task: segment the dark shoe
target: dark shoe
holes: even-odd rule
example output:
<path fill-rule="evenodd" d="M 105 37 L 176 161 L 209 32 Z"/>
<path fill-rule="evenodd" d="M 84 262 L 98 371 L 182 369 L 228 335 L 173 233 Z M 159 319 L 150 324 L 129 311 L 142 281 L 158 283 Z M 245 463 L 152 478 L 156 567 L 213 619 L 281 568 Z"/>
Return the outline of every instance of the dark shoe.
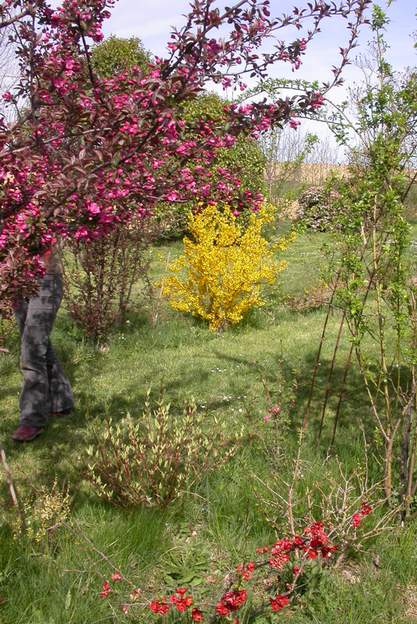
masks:
<path fill-rule="evenodd" d="M 43 428 L 26 425 L 20 425 L 15 431 L 12 435 L 12 440 L 19 442 L 28 442 L 33 440 L 43 432 Z"/>
<path fill-rule="evenodd" d="M 50 413 L 50 416 L 54 417 L 58 417 L 70 415 L 72 411 L 72 408 L 69 408 L 64 410 L 53 412 Z"/>

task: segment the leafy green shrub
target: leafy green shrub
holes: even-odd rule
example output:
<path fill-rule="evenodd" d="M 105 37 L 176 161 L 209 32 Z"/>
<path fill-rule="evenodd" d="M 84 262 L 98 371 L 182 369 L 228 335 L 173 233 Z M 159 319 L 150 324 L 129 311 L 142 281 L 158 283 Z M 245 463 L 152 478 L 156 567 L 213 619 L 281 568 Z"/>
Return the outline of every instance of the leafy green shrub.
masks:
<path fill-rule="evenodd" d="M 242 190 L 247 190 L 254 193 L 266 191 L 265 176 L 265 168 L 266 158 L 259 144 L 254 138 L 239 136 L 233 147 L 220 149 L 212 166 L 214 174 L 217 167 L 223 167 L 233 171 L 242 180 Z M 209 93 L 198 97 L 187 103 L 185 109 L 182 114 L 185 120 L 191 122 L 209 119 L 220 120 L 224 117 L 224 107 L 228 102 L 215 93 Z"/>
<path fill-rule="evenodd" d="M 145 70 L 150 60 L 150 53 L 144 49 L 142 42 L 137 37 L 125 38 L 117 37 L 113 35 L 101 43 L 93 47 L 92 52 L 92 63 L 95 71 L 102 77 L 106 78 L 111 77 L 120 72 L 128 70 L 134 66 L 138 66 Z"/>
<path fill-rule="evenodd" d="M 242 430 L 230 437 L 227 433 L 225 425 L 214 417 L 207 428 L 205 415 L 197 412 L 195 404 L 186 405 L 181 415 L 172 415 L 169 405 L 159 402 L 153 410 L 148 401 L 145 405 L 144 414 L 137 420 L 129 415 L 119 423 L 115 424 L 110 420 L 105 424 L 104 428 L 97 436 L 93 446 L 88 449 L 89 461 L 87 478 L 92 484 L 98 496 L 116 506 L 126 507 L 138 505 L 165 506 L 180 496 L 204 475 L 227 461 L 236 451 L 243 436 Z"/>
<path fill-rule="evenodd" d="M 159 231 L 158 240 L 159 242 L 170 241 L 174 241 L 182 238 L 187 229 L 188 217 L 193 207 L 193 202 L 180 202 L 176 203 L 162 202 L 157 205 L 154 210 L 153 216 L 158 225 Z"/>
<path fill-rule="evenodd" d="M 298 200 L 299 207 L 298 220 L 303 226 L 314 231 L 321 231 L 319 232 L 331 231 L 340 227 L 339 217 L 344 213 L 339 200 L 339 194 L 331 181 L 322 186 L 312 186 L 305 190 L 300 196 Z"/>
<path fill-rule="evenodd" d="M 4 317 L 0 319 L 0 354 L 2 350 L 7 351 L 6 347 L 8 341 L 12 335 L 16 333 L 16 325 L 13 318 L 10 317 L 11 311 L 8 310 Z"/>

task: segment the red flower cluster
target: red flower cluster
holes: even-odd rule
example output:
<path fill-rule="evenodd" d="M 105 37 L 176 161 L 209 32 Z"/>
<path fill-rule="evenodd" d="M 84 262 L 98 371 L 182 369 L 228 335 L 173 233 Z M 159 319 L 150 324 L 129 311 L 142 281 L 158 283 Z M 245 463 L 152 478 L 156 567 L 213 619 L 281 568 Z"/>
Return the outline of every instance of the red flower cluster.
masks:
<path fill-rule="evenodd" d="M 106 579 L 103 583 L 102 588 L 102 590 L 99 595 L 103 598 L 109 597 L 108 596 L 112 590 L 110 584 Z"/>
<path fill-rule="evenodd" d="M 169 604 L 165 596 L 160 600 L 154 600 L 149 604 L 149 608 L 153 613 L 163 615 L 167 614 L 171 607 L 175 605 L 176 610 L 181 613 L 186 612 L 189 607 L 193 604 L 193 599 L 191 595 L 187 595 L 187 588 L 180 588 L 176 589 L 175 593 L 169 597 Z M 194 621 L 202 621 L 203 615 L 199 609 L 193 609 L 191 616 Z"/>
<path fill-rule="evenodd" d="M 269 562 L 270 566 L 278 570 L 282 569 L 285 565 L 290 559 L 290 558 L 289 554 L 285 553 L 278 553 L 273 557 L 269 560 Z"/>
<path fill-rule="evenodd" d="M 315 559 L 319 556 L 327 559 L 338 548 L 331 543 L 326 533 L 322 522 L 315 522 L 304 530 L 304 536 L 297 535 L 290 539 L 288 538 L 278 540 L 271 549 L 271 556 L 269 560 L 269 565 L 278 570 L 280 570 L 291 560 L 290 553 L 297 551 L 304 553 L 307 559 Z"/>
<path fill-rule="evenodd" d="M 193 600 L 191 596 L 186 596 L 187 588 L 178 588 L 175 594 L 170 597 L 170 602 L 175 605 L 176 609 L 180 612 L 184 612 L 193 604 Z"/>
<path fill-rule="evenodd" d="M 156 614 L 165 615 L 169 612 L 170 606 L 166 601 L 166 597 L 162 597 L 161 601 L 155 600 L 150 603 L 149 607 L 152 612 Z"/>
<path fill-rule="evenodd" d="M 368 515 L 372 512 L 372 508 L 368 503 L 364 502 L 362 505 L 360 511 L 352 515 L 352 523 L 355 528 L 357 528 L 361 523 L 363 518 Z"/>
<path fill-rule="evenodd" d="M 112 574 L 111 579 L 114 582 L 118 582 L 123 580 L 123 578 L 120 572 L 118 571 L 116 571 L 116 572 Z"/>
<path fill-rule="evenodd" d="M 242 582 L 251 580 L 255 573 L 261 571 L 268 562 L 270 567 L 280 572 L 289 562 L 293 577 L 293 584 L 283 586 L 284 581 L 278 573 L 275 578 L 281 585 L 283 593 L 278 593 L 269 600 L 270 607 L 273 612 L 279 612 L 290 604 L 296 590 L 296 582 L 298 575 L 302 574 L 307 560 L 319 558 L 326 559 L 337 549 L 336 545 L 332 544 L 322 522 L 316 521 L 304 529 L 303 534 L 277 540 L 272 547 L 265 546 L 255 549 L 260 554 L 267 554 L 266 560 L 254 562 L 242 563 L 236 566 L 235 588 L 225 592 L 215 606 L 215 617 L 228 618 L 236 613 L 247 602 L 248 594 L 247 590 L 239 586 Z M 203 611 L 194 606 L 194 599 L 186 587 L 179 587 L 168 598 L 164 596 L 149 603 L 148 607 L 155 615 L 164 616 L 175 610 L 180 614 L 187 614 L 188 619 L 194 622 L 201 622 L 205 619 Z M 358 513 L 353 516 L 360 519 L 372 512 L 372 507 L 367 503 L 363 503 Z M 110 583 L 106 580 L 103 584 L 100 594 L 102 598 L 108 597 L 112 590 Z M 117 571 L 111 575 L 111 581 L 118 582 L 123 580 L 121 573 Z M 141 590 L 136 588 L 130 595 L 132 601 L 136 600 Z M 131 605 L 123 603 L 120 608 L 127 615 Z M 234 617 L 233 623 L 238 623 L 238 618 Z"/>
<path fill-rule="evenodd" d="M 107 598 L 110 593 L 111 593 L 112 589 L 110 584 L 108 580 L 103 581 L 102 590 L 99 595 L 103 598 Z M 111 581 L 115 582 L 119 582 L 123 580 L 123 576 L 121 575 L 120 571 L 116 570 L 111 576 Z M 137 590 L 135 591 L 139 591 L 141 590 Z"/>
<path fill-rule="evenodd" d="M 271 598 L 270 602 L 271 608 L 273 612 L 277 612 L 281 610 L 289 604 L 289 599 L 287 596 L 278 594 L 273 598 Z"/>
<path fill-rule="evenodd" d="M 250 562 L 246 565 L 242 563 L 236 566 L 236 570 L 243 580 L 248 581 L 252 578 L 254 570 L 255 570 L 255 566 L 254 562 Z"/>
<path fill-rule="evenodd" d="M 278 417 L 282 410 L 281 406 L 277 404 L 275 404 L 270 407 L 264 417 L 264 421 L 267 422 L 274 418 L 275 419 Z M 291 125 L 291 119 L 290 121 L 290 127 Z"/>
<path fill-rule="evenodd" d="M 337 546 L 331 544 L 329 539 L 324 530 L 323 522 L 315 522 L 303 532 L 309 536 L 309 544 L 304 546 L 304 550 L 306 551 L 309 558 L 316 558 L 319 554 L 324 558 L 330 557 L 332 553 L 337 550 Z"/>
<path fill-rule="evenodd" d="M 234 612 L 241 608 L 242 605 L 246 602 L 247 598 L 247 591 L 243 589 L 239 590 L 232 590 L 225 593 L 220 600 L 216 605 L 216 613 L 221 616 L 225 617 L 229 616 L 231 612 Z"/>
<path fill-rule="evenodd" d="M 192 610 L 191 617 L 194 622 L 202 622 L 204 619 L 203 613 L 197 608 L 195 608 Z"/>

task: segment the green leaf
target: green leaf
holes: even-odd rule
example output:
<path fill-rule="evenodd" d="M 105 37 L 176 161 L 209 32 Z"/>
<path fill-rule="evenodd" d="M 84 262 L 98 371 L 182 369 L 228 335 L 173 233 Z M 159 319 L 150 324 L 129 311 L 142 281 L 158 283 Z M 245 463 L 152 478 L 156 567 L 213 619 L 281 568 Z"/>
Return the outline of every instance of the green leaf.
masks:
<path fill-rule="evenodd" d="M 66 596 L 65 605 L 65 609 L 67 612 L 70 608 L 72 600 L 72 597 L 71 590 L 69 589 Z"/>

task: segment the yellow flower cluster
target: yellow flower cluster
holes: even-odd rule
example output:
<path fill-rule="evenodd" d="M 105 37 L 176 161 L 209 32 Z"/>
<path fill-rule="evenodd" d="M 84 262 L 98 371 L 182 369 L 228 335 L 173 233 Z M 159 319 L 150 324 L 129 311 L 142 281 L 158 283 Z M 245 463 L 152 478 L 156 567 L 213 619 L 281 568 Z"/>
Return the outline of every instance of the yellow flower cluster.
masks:
<path fill-rule="evenodd" d="M 286 248 L 291 238 L 282 239 L 277 243 L 270 243 L 263 235 L 264 226 L 274 220 L 274 211 L 269 207 L 265 207 L 259 212 L 250 216 L 247 225 L 240 224 L 233 215 L 229 208 L 220 209 L 216 206 L 209 206 L 195 214 L 190 214 L 188 226 L 191 237 L 184 237 L 184 253 L 169 266 L 170 275 L 163 281 L 162 291 L 174 309 L 192 314 L 208 321 L 211 330 L 222 330 L 228 325 L 240 322 L 246 312 L 253 307 L 263 305 L 261 294 L 261 285 L 267 283 L 273 283 L 278 273 L 285 268 L 286 262 L 276 260 L 275 252 Z"/>

